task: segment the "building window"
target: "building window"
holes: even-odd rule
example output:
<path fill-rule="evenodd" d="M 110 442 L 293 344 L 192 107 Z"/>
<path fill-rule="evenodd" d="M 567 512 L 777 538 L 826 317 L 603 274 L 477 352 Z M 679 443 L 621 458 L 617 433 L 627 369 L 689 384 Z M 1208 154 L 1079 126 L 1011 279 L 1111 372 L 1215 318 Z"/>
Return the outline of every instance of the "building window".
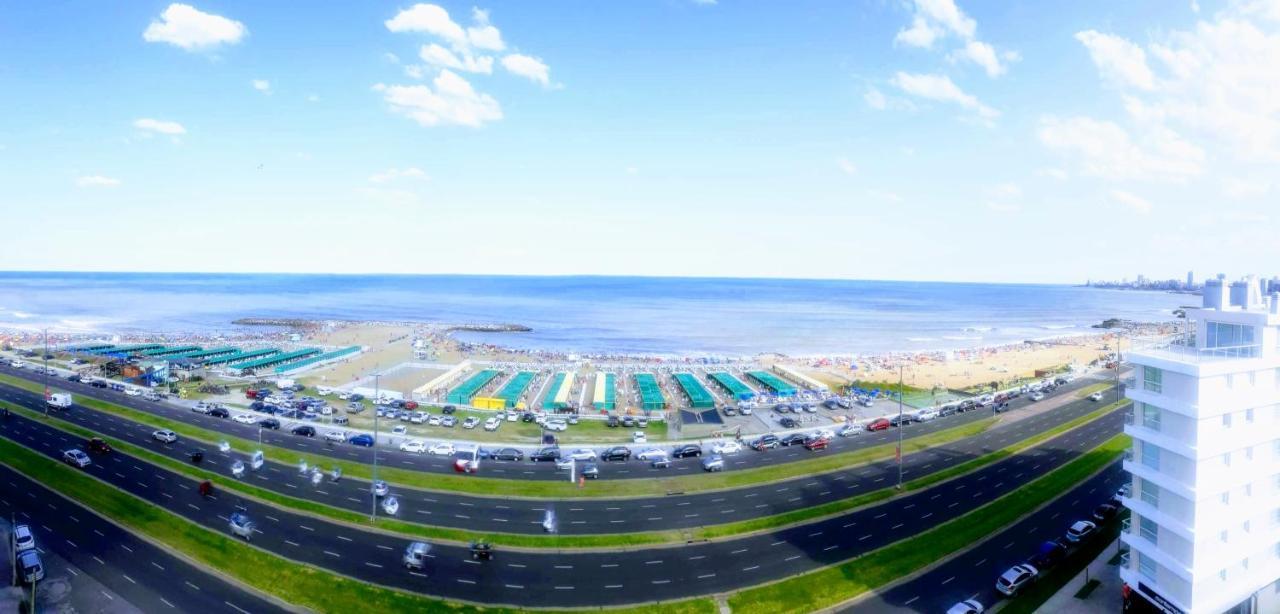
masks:
<path fill-rule="evenodd" d="M 1254 344 L 1254 328 L 1248 325 L 1232 324 L 1216 322 L 1206 322 L 1206 348 L 1237 348 Z"/>
<path fill-rule="evenodd" d="M 1150 519 L 1142 516 L 1139 521 L 1139 532 L 1142 537 L 1154 544 L 1158 544 L 1158 525 Z"/>
<path fill-rule="evenodd" d="M 1246 484 L 1244 487 L 1244 493 L 1246 497 L 1251 497 L 1253 496 L 1252 489 L 1252 484 Z"/>
<path fill-rule="evenodd" d="M 1246 410 L 1246 422 L 1250 424 L 1254 422 L 1254 411 L 1253 407 Z"/>
<path fill-rule="evenodd" d="M 1144 403 L 1141 404 L 1142 414 L 1142 425 L 1152 430 L 1157 431 L 1161 431 L 1161 412 L 1160 408 Z"/>
<path fill-rule="evenodd" d="M 1232 425 L 1232 417 L 1230 413 L 1225 413 L 1221 415 L 1222 426 L 1225 428 L 1230 428 Z"/>
<path fill-rule="evenodd" d="M 1221 569 L 1219 573 L 1219 577 L 1221 581 L 1226 581 L 1227 577 L 1227 571 L 1225 568 Z"/>
<path fill-rule="evenodd" d="M 1231 454 L 1232 453 L 1228 452 L 1223 454 L 1222 459 L 1224 466 L 1231 466 Z"/>
<path fill-rule="evenodd" d="M 1247 557 L 1242 560 L 1241 564 L 1243 568 L 1243 569 L 1247 570 L 1249 566 L 1249 560 Z"/>
<path fill-rule="evenodd" d="M 1157 572 L 1157 565 L 1154 560 L 1153 560 L 1140 552 L 1138 554 L 1138 569 L 1140 574 L 1148 580 L 1155 581 Z"/>
<path fill-rule="evenodd" d="M 1251 532 L 1251 521 L 1245 520 L 1242 526 L 1242 527 L 1245 533 Z"/>
<path fill-rule="evenodd" d="M 1159 508 L 1159 486 L 1156 484 L 1147 480 L 1141 480 L 1140 498 L 1145 503 L 1155 508 Z M 1280 510 L 1277 510 L 1278 518 L 1280 518 Z"/>
<path fill-rule="evenodd" d="M 1226 543 L 1229 539 L 1229 534 L 1228 530 L 1223 529 L 1220 533 L 1220 541 Z"/>
<path fill-rule="evenodd" d="M 1253 447 L 1249 446 L 1244 449 L 1245 456 L 1246 460 L 1253 460 Z"/>
<path fill-rule="evenodd" d="M 1157 393 L 1162 393 L 1162 370 L 1153 367 L 1145 366 L 1143 368 L 1144 379 L 1143 386 L 1145 390 Z"/>
<path fill-rule="evenodd" d="M 1226 491 L 1221 494 L 1220 498 L 1223 505 L 1230 505 L 1230 491 Z"/>
<path fill-rule="evenodd" d="M 1144 465 L 1155 470 L 1159 470 L 1160 466 L 1160 448 L 1146 441 L 1142 441 L 1141 446 L 1141 460 Z"/>

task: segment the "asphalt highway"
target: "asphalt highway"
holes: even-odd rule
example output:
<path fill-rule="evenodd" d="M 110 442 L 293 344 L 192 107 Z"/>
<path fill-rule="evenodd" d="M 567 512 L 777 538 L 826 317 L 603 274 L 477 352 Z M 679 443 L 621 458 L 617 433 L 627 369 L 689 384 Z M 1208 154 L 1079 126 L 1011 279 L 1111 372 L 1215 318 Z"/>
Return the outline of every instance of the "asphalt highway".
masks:
<path fill-rule="evenodd" d="M 0 464 L 0 514 L 29 525 L 35 534 L 37 545 L 42 551 L 51 551 L 92 577 L 113 593 L 145 612 L 193 612 L 262 613 L 286 611 L 275 604 L 212 575 L 121 529 L 80 505 L 62 498 L 38 483 Z M 115 597 L 105 593 L 88 598 L 109 612 L 107 603 Z"/>
<path fill-rule="evenodd" d="M 540 534 L 548 508 L 554 511 L 560 533 L 571 535 L 620 533 L 693 528 L 768 516 L 827 503 L 885 488 L 897 481 L 897 465 L 891 459 L 836 472 L 731 490 L 630 499 L 587 499 L 558 502 L 512 498 L 500 498 L 427 491 L 393 485 L 392 492 L 400 501 L 403 521 L 477 531 Z M 994 451 L 1087 413 L 1116 398 L 1114 391 L 1108 391 L 1102 402 L 1056 397 L 1066 404 L 959 441 L 903 456 L 904 481 L 918 478 Z M 56 414 L 82 426 L 184 462 L 195 449 L 205 453 L 201 467 L 231 477 L 230 465 L 236 458 L 248 464 L 248 451 L 219 452 L 217 448 L 180 439 L 175 445 L 156 442 L 149 427 L 92 409 L 79 406 Z M 269 459 L 261 470 L 245 475 L 252 484 L 291 496 L 361 513 L 371 511 L 370 483 L 346 477 L 335 483 L 326 478 L 316 486 L 292 464 Z M 0 385 L 0 398 L 42 412 L 42 396 L 18 388 Z M 755 457 L 788 454 L 804 458 L 814 454 L 798 446 L 763 452 L 745 450 L 732 457 Z M 948 421 L 952 416 L 921 425 L 907 426 L 908 431 Z M 487 461 L 485 466 L 522 464 Z M 855 437 L 871 439 L 871 433 Z"/>
<path fill-rule="evenodd" d="M 133 409 L 251 440 L 257 440 L 260 430 L 257 426 L 240 424 L 228 419 L 213 418 L 172 403 L 149 401 L 109 389 L 95 388 L 87 384 L 49 377 L 51 388 L 110 402 Z M 263 442 L 277 447 L 371 464 L 373 449 L 344 443 L 328 446 L 321 439 L 296 436 L 283 427 L 280 431 L 264 430 L 261 435 Z M 698 459 L 675 459 L 669 468 L 657 469 L 637 460 L 624 463 L 598 463 L 601 479 L 650 479 L 702 473 Z M 395 444 L 378 446 L 379 463 L 407 469 L 453 474 L 453 457 L 412 454 L 398 451 L 398 443 L 404 439 L 383 433 L 379 439 Z M 471 477 L 482 478 L 565 480 L 568 476 L 549 462 L 493 463 L 484 461 L 480 472 Z M 727 471 L 778 464 L 806 457 L 808 452 L 802 449 L 779 449 L 767 454 L 738 454 L 728 460 Z M 909 426 L 904 436 L 917 437 L 984 418 L 990 415 L 989 411 L 977 410 Z M 828 451 L 839 452 L 895 441 L 898 433 L 891 430 L 848 438 L 834 438 Z M 1049 399 L 1071 394 L 1080 388 L 1106 379 L 1096 374 L 1090 377 L 1082 377 L 1058 389 Z M 0 372 L 43 385 L 46 377 L 27 369 L 15 369 L 7 363 L 0 363 Z M 671 444 L 627 444 L 635 452 L 651 447 L 672 448 Z M 1026 394 L 1011 402 L 1011 409 L 1016 410 L 1031 404 Z M 12 394 L 32 394 L 16 387 L 0 384 L 0 389 Z M 301 422 L 314 425 L 319 434 L 331 429 L 325 424 Z M 432 437 L 427 442 L 450 441 L 450 438 Z M 531 449 L 527 444 L 513 444 L 509 447 Z M 561 450 L 568 451 L 576 446 L 567 443 Z M 466 436 L 460 431 L 458 440 Z"/>
<path fill-rule="evenodd" d="M 222 490 L 213 500 L 199 497 L 194 481 L 116 452 L 96 459 L 85 471 L 141 498 L 215 530 L 226 531 L 226 517 L 241 508 L 260 523 L 252 544 L 287 557 L 370 582 L 465 601 L 523 606 L 587 606 L 653 602 L 738 589 L 840 562 L 933 527 L 1012 491 L 1122 431 L 1123 413 L 1116 412 L 1002 461 L 934 487 L 822 521 L 732 540 L 608 552 L 584 551 L 499 551 L 491 562 L 472 562 L 465 547 L 436 543 L 431 561 L 424 573 L 406 571 L 399 564 L 407 539 L 328 522 L 261 504 Z M 63 449 L 80 443 L 51 427 L 16 415 L 0 422 L 0 435 L 56 459 Z M 854 486 L 849 481 L 817 476 L 831 490 Z"/>
<path fill-rule="evenodd" d="M 1088 519 L 1093 509 L 1111 498 L 1118 489 L 1129 480 L 1118 461 L 1102 472 L 1067 492 L 1037 512 L 985 540 L 975 548 L 906 583 L 841 610 L 847 612 L 881 613 L 886 612 L 944 612 L 953 604 L 966 599 L 976 599 L 989 609 L 1005 597 L 994 589 L 996 578 L 1011 566 L 1025 561 L 1034 554 L 1042 543 L 1062 537 L 1070 524 L 1077 520 Z"/>

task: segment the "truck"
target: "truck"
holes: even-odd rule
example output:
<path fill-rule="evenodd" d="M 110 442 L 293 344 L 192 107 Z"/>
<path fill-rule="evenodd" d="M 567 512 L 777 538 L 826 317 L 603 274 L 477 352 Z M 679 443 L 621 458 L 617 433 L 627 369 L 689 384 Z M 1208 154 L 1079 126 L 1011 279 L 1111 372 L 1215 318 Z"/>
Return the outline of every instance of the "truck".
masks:
<path fill-rule="evenodd" d="M 66 409 L 72 407 L 72 396 L 68 393 L 51 393 L 47 400 L 47 405 L 52 408 L 59 409 Z"/>

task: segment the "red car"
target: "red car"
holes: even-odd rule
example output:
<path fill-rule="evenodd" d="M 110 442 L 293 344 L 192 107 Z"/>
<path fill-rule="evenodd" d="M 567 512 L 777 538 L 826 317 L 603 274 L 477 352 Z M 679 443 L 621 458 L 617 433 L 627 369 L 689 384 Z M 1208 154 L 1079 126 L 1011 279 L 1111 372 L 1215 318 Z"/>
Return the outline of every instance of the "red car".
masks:
<path fill-rule="evenodd" d="M 879 418 L 867 424 L 866 430 L 874 432 L 877 431 L 886 430 L 890 428 L 891 424 L 889 420 L 885 418 Z"/>
<path fill-rule="evenodd" d="M 813 437 L 806 440 L 803 445 L 807 449 L 811 451 L 824 450 L 829 446 L 830 440 L 825 437 Z"/>
<path fill-rule="evenodd" d="M 418 408 L 419 404 L 415 401 L 410 400 L 404 402 L 404 409 L 409 410 L 414 410 Z"/>
<path fill-rule="evenodd" d="M 256 399 L 258 396 L 258 391 L 254 389 L 246 389 L 245 394 L 246 398 L 251 399 Z"/>

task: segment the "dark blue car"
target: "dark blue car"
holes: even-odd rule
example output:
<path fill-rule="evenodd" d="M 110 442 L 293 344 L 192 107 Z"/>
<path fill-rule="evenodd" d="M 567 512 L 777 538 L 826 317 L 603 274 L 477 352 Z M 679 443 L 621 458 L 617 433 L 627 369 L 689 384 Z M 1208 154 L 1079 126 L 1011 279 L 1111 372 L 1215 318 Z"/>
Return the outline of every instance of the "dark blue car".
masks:
<path fill-rule="evenodd" d="M 368 434 L 360 434 L 352 437 L 347 441 L 354 445 L 358 445 L 368 447 L 372 447 L 374 444 L 374 440 L 372 436 Z"/>

